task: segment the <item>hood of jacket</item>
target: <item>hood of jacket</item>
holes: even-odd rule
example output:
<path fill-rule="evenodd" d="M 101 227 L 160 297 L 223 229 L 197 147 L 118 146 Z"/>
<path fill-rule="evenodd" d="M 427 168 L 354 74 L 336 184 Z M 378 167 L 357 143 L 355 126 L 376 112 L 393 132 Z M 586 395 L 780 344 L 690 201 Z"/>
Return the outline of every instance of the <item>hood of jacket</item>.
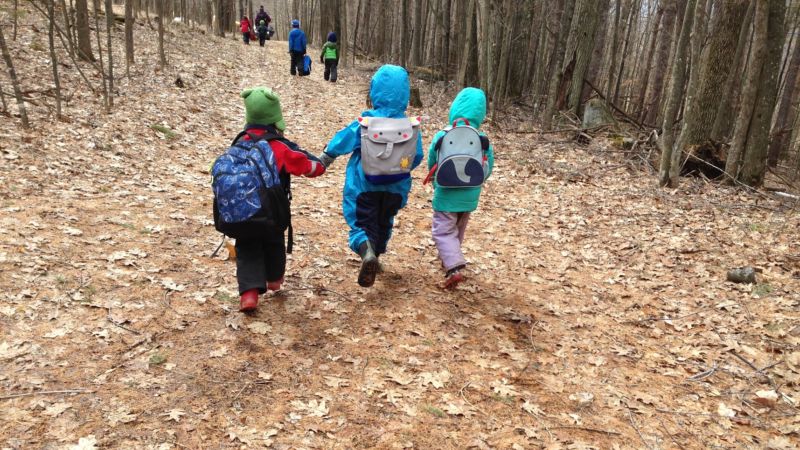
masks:
<path fill-rule="evenodd" d="M 487 100 L 484 91 L 480 89 L 472 87 L 467 87 L 461 91 L 452 102 L 449 115 L 449 121 L 451 125 L 454 120 L 463 118 L 468 120 L 470 125 L 475 128 L 479 128 L 486 117 Z"/>
<path fill-rule="evenodd" d="M 365 111 L 363 115 L 368 116 L 398 118 L 403 117 L 408 105 L 410 94 L 410 85 L 408 73 L 404 68 L 393 65 L 384 65 L 378 69 L 372 78 L 370 86 L 370 99 L 373 107 L 371 110 Z"/>

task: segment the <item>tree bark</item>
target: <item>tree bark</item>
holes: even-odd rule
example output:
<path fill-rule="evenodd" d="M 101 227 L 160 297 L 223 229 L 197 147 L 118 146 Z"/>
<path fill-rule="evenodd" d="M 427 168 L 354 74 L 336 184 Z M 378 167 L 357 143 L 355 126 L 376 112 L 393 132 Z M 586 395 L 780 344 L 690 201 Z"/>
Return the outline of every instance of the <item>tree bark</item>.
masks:
<path fill-rule="evenodd" d="M 711 139 L 717 142 L 722 142 L 726 140 L 731 136 L 734 126 L 734 105 L 739 96 L 746 65 L 748 44 L 751 35 L 750 30 L 754 12 L 754 3 L 751 1 L 746 14 L 739 31 L 737 45 L 734 58 L 731 67 L 732 69 L 722 90 L 722 94 L 716 109 L 715 119 L 711 134 Z"/>
<path fill-rule="evenodd" d="M 678 181 L 680 152 L 674 150 L 675 133 L 673 125 L 679 109 L 685 86 L 686 76 L 685 66 L 688 53 L 689 41 L 693 23 L 695 5 L 698 0 L 688 0 L 681 31 L 676 49 L 676 53 L 672 70 L 670 84 L 665 111 L 661 137 L 658 142 L 662 152 L 659 171 L 659 185 L 675 187 Z"/>
<path fill-rule="evenodd" d="M 167 66 L 167 62 L 164 45 L 164 33 L 165 35 L 164 25 L 165 5 L 161 0 L 158 4 L 157 16 L 158 36 L 158 41 L 159 63 L 160 67 L 163 68 Z"/>
<path fill-rule="evenodd" d="M 791 135 L 790 124 L 790 111 L 797 87 L 800 71 L 800 43 L 795 43 L 788 64 L 785 77 L 785 86 L 780 99 L 779 105 L 775 113 L 774 124 L 771 132 L 772 140 L 769 147 L 768 161 L 768 166 L 773 168 L 777 166 L 781 157 L 788 148 L 789 140 Z"/>
<path fill-rule="evenodd" d="M 549 130 L 552 126 L 552 120 L 557 108 L 559 86 L 561 85 L 564 74 L 562 63 L 564 62 L 568 36 L 572 21 L 575 5 L 575 0 L 565 0 L 558 36 L 553 54 L 555 59 L 553 63 L 556 70 L 555 75 L 551 77 L 548 90 L 547 105 L 542 118 L 544 128 Z"/>
<path fill-rule="evenodd" d="M 740 181 L 750 186 L 762 186 L 765 175 L 771 122 L 776 102 L 782 53 L 785 35 L 784 28 L 786 5 L 783 0 L 769 0 L 768 29 L 766 47 L 766 61 L 760 76 L 758 94 L 745 149 Z"/>
<path fill-rule="evenodd" d="M 134 24 L 133 11 L 133 2 L 130 0 L 125 0 L 125 44 L 126 66 L 126 71 L 129 76 L 129 71 L 130 65 L 134 64 L 134 52 L 133 29 Z"/>
<path fill-rule="evenodd" d="M 727 0 L 722 3 L 708 44 L 708 48 L 702 60 L 696 62 L 697 78 L 693 96 L 687 100 L 689 105 L 684 116 L 683 127 L 676 151 L 690 152 L 692 147 L 700 144 L 710 139 L 717 110 L 716 106 L 723 94 L 723 89 L 732 72 L 728 70 L 719 70 L 735 58 L 735 46 L 748 6 L 748 0 Z"/>
<path fill-rule="evenodd" d="M 675 24 L 677 13 L 677 5 L 676 0 L 664 0 L 664 12 L 662 17 L 662 21 L 660 35 L 660 40 L 655 60 L 655 65 L 666 65 L 670 57 L 670 50 L 675 32 Z M 662 93 L 664 90 L 664 80 L 665 70 L 656 70 L 653 80 L 643 116 L 645 123 L 654 123 L 658 122 Z"/>
<path fill-rule="evenodd" d="M 653 33 L 648 51 L 643 75 L 641 81 L 641 87 L 639 91 L 639 95 L 635 105 L 635 114 L 641 119 L 645 111 L 645 99 L 648 89 L 653 62 L 654 57 L 659 36 L 659 32 L 661 29 L 660 24 L 664 11 L 663 7 L 659 7 L 656 14 L 656 17 L 653 23 Z"/>
<path fill-rule="evenodd" d="M 78 54 L 81 59 L 89 61 L 96 61 L 92 51 L 90 30 L 89 25 L 88 0 L 75 0 L 76 16 L 76 26 L 78 38 Z"/>
<path fill-rule="evenodd" d="M 752 45 L 750 51 L 751 55 L 746 77 L 742 92 L 739 111 L 736 119 L 733 140 L 727 156 L 725 171 L 730 178 L 738 179 L 741 162 L 745 149 L 757 96 L 758 82 L 765 62 L 767 50 L 767 37 L 769 18 L 769 1 L 756 1 L 754 12 Z"/>
<path fill-rule="evenodd" d="M 54 0 L 47 0 L 48 16 L 48 38 L 51 61 L 55 91 L 56 113 L 57 120 L 61 120 L 62 116 L 61 93 L 60 80 L 58 70 L 58 61 L 55 49 L 55 41 L 54 37 L 55 33 L 55 11 Z"/>
<path fill-rule="evenodd" d="M 576 9 L 572 25 L 571 37 L 568 43 L 567 57 L 573 58 L 575 62 L 572 74 L 570 91 L 566 107 L 576 115 L 579 115 L 585 78 L 590 64 L 595 46 L 595 36 L 600 17 L 600 7 L 607 8 L 607 2 L 594 0 L 580 0 L 579 4 Z"/>
<path fill-rule="evenodd" d="M 114 21 L 113 4 L 112 0 L 105 0 L 106 28 L 107 26 L 107 44 L 108 66 L 108 86 L 109 96 L 108 98 L 109 108 L 112 108 L 114 104 L 114 82 L 113 59 L 112 35 L 114 28 Z"/>
<path fill-rule="evenodd" d="M 29 128 L 29 122 L 25 105 L 16 72 L 14 67 L 12 58 L 6 43 L 2 28 L 0 26 L 0 50 L 5 61 L 16 100 L 22 124 L 24 128 Z"/>
<path fill-rule="evenodd" d="M 621 6 L 623 0 L 616 0 L 615 9 L 615 14 L 613 34 L 610 52 L 610 61 L 606 86 L 605 90 L 606 98 L 612 98 L 612 88 L 614 80 L 614 74 L 617 64 L 618 52 L 618 48 L 620 37 L 620 28 Z"/>
<path fill-rule="evenodd" d="M 476 82 L 477 76 L 477 60 L 474 56 L 477 50 L 476 15 L 476 0 L 468 0 L 466 15 L 467 19 L 463 50 L 461 56 L 457 81 L 458 86 L 462 87 L 471 86 Z"/>

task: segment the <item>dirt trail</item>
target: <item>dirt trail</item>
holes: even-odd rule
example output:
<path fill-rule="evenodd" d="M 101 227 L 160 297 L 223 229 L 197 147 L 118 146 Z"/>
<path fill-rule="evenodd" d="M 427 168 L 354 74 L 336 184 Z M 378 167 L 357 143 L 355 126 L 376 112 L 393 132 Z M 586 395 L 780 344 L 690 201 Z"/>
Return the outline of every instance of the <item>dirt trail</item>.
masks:
<path fill-rule="evenodd" d="M 442 278 L 429 232 L 431 192 L 420 184 L 424 169 L 417 170 L 409 206 L 400 213 L 383 274 L 372 290 L 356 286 L 357 259 L 348 249 L 340 204 L 345 158 L 337 161 L 322 179 L 293 179 L 296 250 L 289 263 L 285 290 L 264 301 L 254 317 L 238 314 L 234 263 L 209 256 L 220 240 L 211 223 L 208 165 L 242 126 L 241 88 L 262 83 L 281 93 L 288 136 L 313 153 L 363 109 L 369 73 L 362 69 L 343 68 L 339 84 L 324 83 L 319 63 L 310 78 L 290 79 L 284 42 L 270 42 L 266 49 L 206 36 L 190 49 L 171 44 L 171 69 L 161 72 L 142 62 L 132 80 L 122 79 L 117 109 L 109 116 L 99 113 L 91 93 L 78 93 L 69 107 L 73 120 L 23 134 L 4 118 L 0 128 L 4 162 L 0 168 L 0 448 L 57 448 L 94 441 L 101 448 L 457 448 L 706 448 L 710 447 L 789 448 L 800 438 L 800 303 L 798 215 L 776 203 L 689 180 L 678 193 L 656 189 L 647 174 L 633 171 L 598 144 L 586 149 L 488 128 L 498 154 L 497 167 L 468 231 L 469 282 L 452 294 L 439 289 Z M 425 86 L 426 115 L 425 144 L 446 119 L 446 95 Z M 763 268 L 758 286 L 725 284 L 725 269 L 748 264 Z M 152 44 L 141 41 L 142 61 L 155 61 Z M 176 134 L 172 139 L 150 128 L 152 124 L 168 125 Z M 756 392 L 778 389 L 778 400 L 757 397 Z M 172 84 L 178 72 L 188 87 L 181 89 Z"/>

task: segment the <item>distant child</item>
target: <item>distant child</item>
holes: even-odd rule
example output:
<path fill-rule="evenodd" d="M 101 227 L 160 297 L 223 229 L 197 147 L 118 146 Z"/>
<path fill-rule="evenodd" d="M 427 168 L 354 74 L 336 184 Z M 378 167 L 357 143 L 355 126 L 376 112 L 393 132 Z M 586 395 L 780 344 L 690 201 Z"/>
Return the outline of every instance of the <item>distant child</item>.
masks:
<path fill-rule="evenodd" d="M 350 227 L 349 247 L 361 256 L 362 261 L 357 282 L 363 287 L 371 287 L 380 269 L 379 256 L 386 253 L 396 214 L 405 206 L 412 183 L 410 172 L 420 164 L 423 158 L 422 137 L 419 128 L 419 119 L 408 119 L 405 114 L 409 102 L 410 90 L 408 74 L 404 68 L 385 64 L 372 77 L 370 88 L 370 97 L 373 108 L 363 112 L 362 116 L 337 133 L 328 144 L 319 159 L 328 167 L 336 157 L 351 154 L 346 170 L 343 198 L 343 211 L 345 219 Z"/>
<path fill-rule="evenodd" d="M 450 108 L 449 119 L 450 126 L 435 135 L 428 153 L 428 167 L 430 171 L 425 183 L 432 179 L 434 184 L 432 233 L 445 273 L 445 288 L 452 289 L 464 280 L 463 270 L 467 264 L 461 249 L 470 215 L 478 206 L 482 185 L 492 172 L 494 161 L 493 149 L 485 135 L 478 130 L 486 115 L 486 96 L 482 90 L 475 88 L 465 88 L 455 98 Z"/>
<path fill-rule="evenodd" d="M 240 22 L 240 27 L 243 37 L 243 41 L 245 45 L 249 45 L 250 40 L 251 24 L 249 19 L 247 16 L 243 16 Z"/>
<path fill-rule="evenodd" d="M 265 42 L 268 38 L 268 31 L 269 31 L 265 20 L 261 20 L 257 28 L 259 43 L 261 47 L 264 47 Z"/>
<path fill-rule="evenodd" d="M 300 21 L 296 19 L 291 21 L 292 29 L 289 35 L 289 51 L 291 58 L 290 74 L 294 76 L 298 74 L 302 75 L 304 71 L 304 55 L 306 55 L 307 45 L 307 41 L 305 33 L 300 28 Z"/>
<path fill-rule="evenodd" d="M 216 229 L 235 239 L 238 287 L 240 295 L 240 311 L 247 312 L 257 309 L 259 295 L 271 290 L 279 290 L 284 280 L 287 251 L 291 254 L 292 240 L 291 215 L 289 204 L 290 175 L 316 177 L 325 173 L 325 166 L 316 158 L 303 150 L 283 135 L 286 125 L 283 119 L 278 95 L 268 88 L 256 87 L 244 91 L 240 94 L 244 100 L 246 123 L 244 130 L 235 139 L 232 147 L 215 161 L 212 170 L 214 195 L 214 218 Z M 285 229 L 289 230 L 288 249 L 286 248 Z"/>
<path fill-rule="evenodd" d="M 326 81 L 337 82 L 337 72 L 339 56 L 339 50 L 337 42 L 337 36 L 334 32 L 330 32 L 327 37 L 327 42 L 323 45 L 320 60 L 325 65 L 324 74 L 324 78 Z"/>

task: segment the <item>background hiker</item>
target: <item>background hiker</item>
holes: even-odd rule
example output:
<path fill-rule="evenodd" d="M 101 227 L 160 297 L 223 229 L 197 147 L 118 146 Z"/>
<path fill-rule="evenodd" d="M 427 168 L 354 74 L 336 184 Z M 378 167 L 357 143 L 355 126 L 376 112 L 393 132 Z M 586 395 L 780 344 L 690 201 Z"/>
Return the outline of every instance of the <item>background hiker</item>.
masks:
<path fill-rule="evenodd" d="M 262 20 L 258 22 L 259 24 L 257 28 L 259 43 L 259 44 L 262 48 L 265 44 L 265 40 L 269 39 L 268 38 L 268 28 L 265 21 L 263 20 Z"/>
<path fill-rule="evenodd" d="M 249 19 L 246 15 L 241 18 L 240 24 L 240 29 L 243 37 L 243 41 L 245 45 L 249 45 L 250 40 L 251 24 Z"/>
<path fill-rule="evenodd" d="M 326 81 L 337 82 L 337 72 L 339 56 L 339 50 L 337 40 L 337 36 L 334 32 L 330 32 L 327 37 L 327 42 L 323 45 L 320 58 L 320 62 L 324 64 L 324 78 Z"/>
<path fill-rule="evenodd" d="M 264 9 L 263 5 L 261 5 L 259 11 L 255 18 L 255 23 L 260 24 L 263 20 L 267 26 L 268 26 L 271 21 L 271 17 L 269 15 Z"/>
<path fill-rule="evenodd" d="M 305 33 L 300 28 L 300 21 L 296 19 L 291 21 L 292 29 L 289 35 L 289 51 L 291 58 L 290 74 L 293 75 L 302 74 L 304 65 L 303 57 L 306 55 L 307 45 L 307 41 Z"/>

